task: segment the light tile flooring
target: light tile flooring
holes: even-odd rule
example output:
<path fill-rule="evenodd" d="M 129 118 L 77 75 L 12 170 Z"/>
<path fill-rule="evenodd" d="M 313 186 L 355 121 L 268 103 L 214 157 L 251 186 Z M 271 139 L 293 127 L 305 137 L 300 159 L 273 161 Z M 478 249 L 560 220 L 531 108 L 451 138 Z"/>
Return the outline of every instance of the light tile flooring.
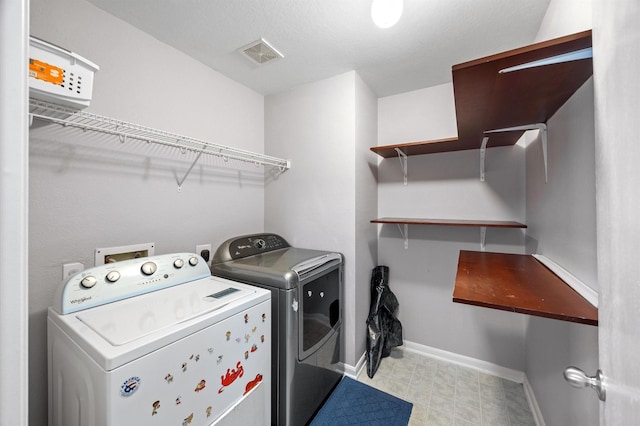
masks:
<path fill-rule="evenodd" d="M 409 426 L 438 425 L 523 426 L 536 426 L 525 395 L 523 385 L 472 369 L 411 352 L 395 348 L 389 357 L 383 358 L 374 378 L 367 377 L 366 366 L 359 375 L 357 380 L 414 404 L 410 419 Z"/>

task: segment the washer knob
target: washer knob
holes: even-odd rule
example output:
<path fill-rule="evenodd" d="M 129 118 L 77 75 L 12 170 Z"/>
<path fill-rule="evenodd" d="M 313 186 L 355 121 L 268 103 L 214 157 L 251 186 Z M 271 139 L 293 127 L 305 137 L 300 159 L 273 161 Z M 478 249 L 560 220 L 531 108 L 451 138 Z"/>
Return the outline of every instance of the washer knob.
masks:
<path fill-rule="evenodd" d="M 86 277 L 82 279 L 80 283 L 81 287 L 86 288 L 91 288 L 96 285 L 97 281 L 97 279 L 93 276 L 86 276 Z"/>
<path fill-rule="evenodd" d="M 150 262 L 145 262 L 141 267 L 141 272 L 145 275 L 149 276 L 156 272 L 157 268 L 157 266 L 154 262 L 148 261 Z"/>
<path fill-rule="evenodd" d="M 184 265 L 184 261 L 181 259 L 176 259 L 173 264 L 176 269 L 181 269 Z"/>
<path fill-rule="evenodd" d="M 121 276 L 119 272 L 117 271 L 110 271 L 106 276 L 106 280 L 109 282 L 114 283 L 119 280 Z"/>
<path fill-rule="evenodd" d="M 198 258 L 195 256 L 194 256 L 189 259 L 189 264 L 192 266 L 196 266 L 198 263 Z"/>
<path fill-rule="evenodd" d="M 262 239 L 257 239 L 254 243 L 254 247 L 259 250 L 261 250 L 265 248 L 266 246 L 266 242 Z"/>

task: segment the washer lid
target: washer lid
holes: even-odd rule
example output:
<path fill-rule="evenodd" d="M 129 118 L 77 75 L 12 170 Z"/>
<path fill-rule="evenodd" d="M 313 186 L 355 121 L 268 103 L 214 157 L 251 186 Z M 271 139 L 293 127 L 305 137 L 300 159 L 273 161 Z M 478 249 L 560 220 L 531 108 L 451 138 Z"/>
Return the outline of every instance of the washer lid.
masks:
<path fill-rule="evenodd" d="M 142 337 L 217 310 L 234 301 L 245 297 L 256 292 L 247 288 L 209 279 L 205 279 L 186 286 L 177 286 L 87 310 L 77 313 L 75 317 L 87 326 L 113 346 L 120 346 L 134 341 Z"/>

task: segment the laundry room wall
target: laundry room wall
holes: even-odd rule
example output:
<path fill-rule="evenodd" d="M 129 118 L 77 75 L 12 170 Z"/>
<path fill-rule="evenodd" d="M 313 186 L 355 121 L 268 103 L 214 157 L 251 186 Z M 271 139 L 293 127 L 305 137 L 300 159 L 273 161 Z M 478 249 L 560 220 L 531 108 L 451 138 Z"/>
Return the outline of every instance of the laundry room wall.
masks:
<path fill-rule="evenodd" d="M 293 159 L 296 166 L 286 173 L 267 180 L 265 191 L 265 229 L 283 235 L 293 246 L 342 252 L 345 257 L 343 314 L 344 318 L 344 361 L 348 369 L 355 367 L 364 350 L 365 340 L 365 322 L 369 300 L 368 283 L 370 271 L 375 266 L 376 248 L 375 226 L 363 222 L 376 215 L 375 164 L 364 147 L 376 137 L 376 98 L 354 71 L 321 81 L 304 85 L 282 93 L 265 96 L 265 147 L 272 155 Z"/>
<path fill-rule="evenodd" d="M 396 225 L 379 225 L 379 263 L 390 267 L 390 287 L 400 302 L 399 314 L 407 347 L 428 352 L 444 351 L 524 372 L 524 354 L 525 316 L 451 302 L 460 249 L 480 251 L 480 229 L 472 227 L 408 226 L 408 249 Z M 401 165 L 397 158 L 379 159 L 378 216 L 447 219 L 506 220 L 525 222 L 525 203 L 524 148 L 517 146 L 487 149 L 486 182 L 480 182 L 479 150 L 412 156 L 408 158 L 408 184 L 404 186 Z M 452 83 L 378 99 L 378 145 L 385 145 L 457 136 Z M 519 229 L 487 229 L 486 251 L 522 253 L 524 249 L 524 232 Z"/>
<path fill-rule="evenodd" d="M 30 302 L 29 358 L 30 366 L 30 425 L 37 426 L 47 424 L 46 311 L 62 278 L 62 264 L 81 261 L 87 268 L 94 265 L 94 248 L 154 242 L 156 254 L 195 250 L 195 244 L 211 243 L 214 249 L 224 240 L 236 235 L 264 231 L 264 170 L 253 165 L 202 156 L 179 192 L 177 183 L 185 174 L 195 157 L 193 153 L 130 140 L 122 143 L 116 137 L 35 122 L 30 134 L 30 204 L 29 208 Z M 231 80 L 82 0 L 31 0 L 31 34 L 77 53 L 98 64 L 101 69 L 96 75 L 90 112 L 179 134 L 261 153 L 264 149 L 264 97 Z"/>
<path fill-rule="evenodd" d="M 597 264 L 594 105 L 593 79 L 589 79 L 548 122 L 548 170 L 549 182 L 545 184 L 542 163 L 541 143 L 539 138 L 527 146 L 527 252 L 542 254 L 556 262 L 594 290 L 598 291 Z M 598 369 L 598 327 L 532 317 L 528 323 L 526 339 L 526 373 L 545 421 L 550 425 L 598 425 L 599 402 L 594 392 L 583 392 L 571 388 L 561 374 L 567 366 L 578 366 L 591 375 Z M 536 42 L 591 29 L 592 15 L 591 0 L 552 0 L 536 37 Z"/>

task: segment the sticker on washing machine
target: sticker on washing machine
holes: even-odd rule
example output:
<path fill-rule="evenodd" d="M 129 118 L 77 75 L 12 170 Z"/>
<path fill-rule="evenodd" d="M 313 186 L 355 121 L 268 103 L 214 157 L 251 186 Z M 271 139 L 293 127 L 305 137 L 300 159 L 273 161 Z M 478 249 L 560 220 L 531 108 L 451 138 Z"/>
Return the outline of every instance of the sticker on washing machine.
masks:
<path fill-rule="evenodd" d="M 211 416 L 212 412 L 212 406 L 208 406 L 205 410 L 206 416 L 207 418 Z"/>
<path fill-rule="evenodd" d="M 173 381 L 173 377 L 169 372 L 164 378 L 167 383 L 172 383 Z"/>
<path fill-rule="evenodd" d="M 188 417 L 183 420 L 182 426 L 186 426 L 192 423 L 194 415 L 192 412 Z"/>
<path fill-rule="evenodd" d="M 197 385 L 195 389 L 194 390 L 195 392 L 199 392 L 204 389 L 205 389 L 206 385 L 206 382 L 203 378 Z"/>
<path fill-rule="evenodd" d="M 229 386 L 237 379 L 243 376 L 244 372 L 244 367 L 242 366 L 240 361 L 238 361 L 235 368 L 231 369 L 227 369 L 226 375 L 221 376 L 221 381 L 222 387 L 218 391 L 219 394 L 223 392 L 225 387 Z"/>
<path fill-rule="evenodd" d="M 244 315 L 244 320 L 245 324 L 248 323 L 249 319 L 249 315 L 247 314 Z"/>
<path fill-rule="evenodd" d="M 121 385 L 120 392 L 121 396 L 128 397 L 134 394 L 141 385 L 141 380 L 138 376 L 133 376 L 128 379 Z"/>
<path fill-rule="evenodd" d="M 158 400 L 152 404 L 152 416 L 157 414 L 158 407 L 159 409 L 160 407 L 160 401 Z"/>
<path fill-rule="evenodd" d="M 262 381 L 263 377 L 261 374 L 257 374 L 255 378 L 247 383 L 245 387 L 245 391 L 243 394 L 243 396 L 250 392 L 253 388 L 254 388 Z"/>
<path fill-rule="evenodd" d="M 261 316 L 262 320 L 262 322 L 265 322 L 266 318 L 266 314 L 264 312 Z"/>
<path fill-rule="evenodd" d="M 225 334 L 227 342 L 228 340 L 229 342 L 231 335 L 231 331 L 227 331 Z"/>

